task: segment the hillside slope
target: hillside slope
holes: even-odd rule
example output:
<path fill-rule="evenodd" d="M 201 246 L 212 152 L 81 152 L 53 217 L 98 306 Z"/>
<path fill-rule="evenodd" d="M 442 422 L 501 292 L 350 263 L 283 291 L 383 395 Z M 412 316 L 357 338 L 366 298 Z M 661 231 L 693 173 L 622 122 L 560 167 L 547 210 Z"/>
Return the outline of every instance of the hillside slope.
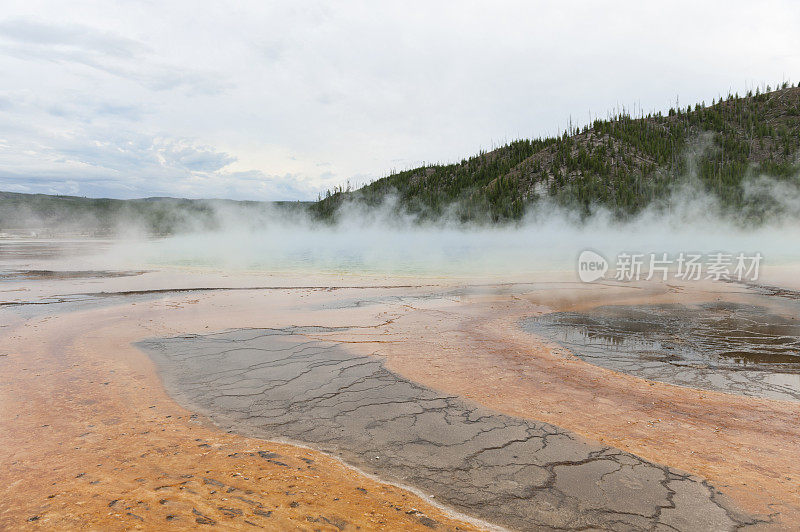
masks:
<path fill-rule="evenodd" d="M 675 186 L 691 180 L 706 192 L 715 195 L 726 209 L 745 220 L 764 218 L 780 208 L 769 195 L 745 194 L 747 181 L 762 174 L 794 185 L 800 196 L 800 87 L 783 87 L 778 90 L 741 96 L 733 95 L 719 101 L 635 118 L 624 113 L 551 138 L 519 140 L 454 164 L 426 166 L 392 174 L 355 191 L 336 189 L 317 202 L 249 202 L 163 198 L 121 200 L 0 192 L 0 233 L 71 234 L 89 236 L 113 235 L 131 228 L 157 235 L 218 228 L 230 217 L 257 227 L 267 211 L 300 216 L 310 212 L 317 219 L 332 221 L 341 207 L 352 202 L 375 207 L 391 196 L 397 198 L 397 208 L 425 220 L 454 215 L 460 220 L 500 222 L 517 220 L 537 201 L 548 201 L 585 214 L 601 206 L 624 218 L 649 205 L 669 202 Z"/>
<path fill-rule="evenodd" d="M 743 193 L 743 181 L 749 177 L 763 174 L 784 180 L 797 175 L 800 150 L 800 88 L 784 86 L 772 92 L 730 96 L 708 106 L 702 104 L 634 118 L 627 114 L 621 114 L 554 138 L 519 140 L 455 164 L 426 166 L 389 175 L 353 192 L 338 190 L 330 193 L 311 209 L 322 218 L 331 217 L 346 199 L 378 204 L 389 194 L 397 195 L 401 208 L 434 219 L 455 207 L 456 213 L 463 220 L 486 218 L 495 221 L 519 219 L 529 203 L 548 198 L 559 204 L 587 212 L 594 206 L 604 206 L 621 216 L 637 212 L 653 202 L 666 199 L 675 184 L 691 175 L 709 192 L 719 197 L 723 205 L 752 214 L 754 210 Z"/>

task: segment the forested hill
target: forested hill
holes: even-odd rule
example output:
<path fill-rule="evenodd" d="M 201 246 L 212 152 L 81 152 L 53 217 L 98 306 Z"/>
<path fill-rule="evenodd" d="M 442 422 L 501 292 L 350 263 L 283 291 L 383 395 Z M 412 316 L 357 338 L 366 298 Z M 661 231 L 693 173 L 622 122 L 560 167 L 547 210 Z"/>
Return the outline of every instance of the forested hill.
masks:
<path fill-rule="evenodd" d="M 639 117 L 622 114 L 552 138 L 516 141 L 454 164 L 430 165 L 389 175 L 355 191 L 337 189 L 316 202 L 246 202 L 160 198 L 120 200 L 0 192 L 0 234 L 74 234 L 98 236 L 117 234 L 133 227 L 151 234 L 162 235 L 185 231 L 216 229 L 232 219 L 257 227 L 262 221 L 274 219 L 276 211 L 283 220 L 309 213 L 320 220 L 335 221 L 337 212 L 359 203 L 373 206 L 382 204 L 389 196 L 397 197 L 399 210 L 418 215 L 421 220 L 455 216 L 463 221 L 500 222 L 518 220 L 531 205 L 543 200 L 585 213 L 602 206 L 624 218 L 651 204 L 671 201 L 674 187 L 687 180 L 719 198 L 724 208 L 745 221 L 767 217 L 781 206 L 768 194 L 746 194 L 748 180 L 763 175 L 790 183 L 800 197 L 800 87 L 784 86 L 778 90 L 744 95 L 732 95 L 717 101 Z"/>
<path fill-rule="evenodd" d="M 709 192 L 718 196 L 724 206 L 744 212 L 753 210 L 743 192 L 743 180 L 762 174 L 788 180 L 797 180 L 800 149 L 800 87 L 784 85 L 778 90 L 729 96 L 713 102 L 636 117 L 623 113 L 608 120 L 597 120 L 589 126 L 565 132 L 561 137 L 516 141 L 489 152 L 484 152 L 456 164 L 430 165 L 389 175 L 355 191 L 336 189 L 311 208 L 322 218 L 331 218 L 346 199 L 378 205 L 388 194 L 396 195 L 403 209 L 432 219 L 454 210 L 462 220 L 482 218 L 497 221 L 519 219 L 529 203 L 548 198 L 559 204 L 587 212 L 594 206 L 604 206 L 621 216 L 636 212 L 652 202 L 667 199 L 672 186 L 690 176 Z"/>

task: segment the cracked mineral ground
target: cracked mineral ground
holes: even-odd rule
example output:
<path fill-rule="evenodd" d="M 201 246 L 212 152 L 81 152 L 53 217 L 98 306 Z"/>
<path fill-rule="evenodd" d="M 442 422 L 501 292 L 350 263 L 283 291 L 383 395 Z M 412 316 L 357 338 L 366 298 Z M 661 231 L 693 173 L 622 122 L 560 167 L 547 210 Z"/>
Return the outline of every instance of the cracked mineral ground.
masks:
<path fill-rule="evenodd" d="M 528 331 L 563 345 L 583 360 L 599 366 L 652 380 L 697 388 L 782 400 L 800 400 L 800 324 L 794 317 L 777 315 L 762 306 L 721 302 L 692 305 L 676 305 L 600 306 L 585 312 L 556 312 L 524 320 L 521 325 Z"/>
<path fill-rule="evenodd" d="M 471 515 L 517 529 L 734 530 L 758 523 L 755 519 L 737 510 L 722 494 L 702 478 L 644 460 L 632 454 L 595 443 L 553 425 L 503 415 L 454 396 L 446 395 L 408 380 L 386 369 L 379 358 L 350 353 L 338 343 L 314 337 L 331 329 L 294 327 L 279 329 L 239 329 L 219 333 L 147 340 L 136 344 L 155 360 L 168 390 L 187 408 L 207 415 L 221 428 L 247 435 L 305 443 L 337 455 L 361 469 L 419 489 L 443 503 Z"/>

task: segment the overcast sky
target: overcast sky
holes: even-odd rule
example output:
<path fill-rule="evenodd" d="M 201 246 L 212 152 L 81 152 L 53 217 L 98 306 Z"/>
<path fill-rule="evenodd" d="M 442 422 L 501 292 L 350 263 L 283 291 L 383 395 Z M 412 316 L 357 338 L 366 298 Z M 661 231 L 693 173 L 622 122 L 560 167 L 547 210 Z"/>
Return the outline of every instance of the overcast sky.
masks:
<path fill-rule="evenodd" d="M 584 123 L 619 106 L 664 110 L 678 98 L 683 105 L 781 80 L 800 81 L 800 2 L 528 2 L 240 2 L 154 1 L 49 2 L 4 0 L 0 12 L 0 190 L 127 198 L 159 195 L 245 199 L 311 199 L 323 188 L 346 182 L 361 183 L 425 162 L 450 162 L 516 138 L 555 134 L 572 122 Z"/>

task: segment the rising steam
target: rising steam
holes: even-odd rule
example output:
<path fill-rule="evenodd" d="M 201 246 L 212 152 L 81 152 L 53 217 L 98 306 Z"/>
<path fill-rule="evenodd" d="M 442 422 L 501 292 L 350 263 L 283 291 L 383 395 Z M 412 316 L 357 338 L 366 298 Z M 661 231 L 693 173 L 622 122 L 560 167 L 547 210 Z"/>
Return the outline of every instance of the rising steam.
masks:
<path fill-rule="evenodd" d="M 154 238 L 137 212 L 129 207 L 115 214 L 114 243 L 99 260 L 102 267 L 146 268 L 155 266 L 291 272 L 341 272 L 419 275 L 481 275 L 501 278 L 551 270 L 572 270 L 579 252 L 590 248 L 610 258 L 621 252 L 660 253 L 761 252 L 767 265 L 800 261 L 800 250 L 794 243 L 800 240 L 800 192 L 797 179 L 780 181 L 762 177 L 747 181 L 744 190 L 745 197 L 765 206 L 765 214 L 758 223 L 744 222 L 740 213 L 725 211 L 713 195 L 702 193 L 697 185 L 683 184 L 667 199 L 622 222 L 604 209 L 597 209 L 587 217 L 543 201 L 533 206 L 519 223 L 500 225 L 461 223 L 450 217 L 424 222 L 398 208 L 390 197 L 378 208 L 353 203 L 343 205 L 335 224 L 317 222 L 302 209 L 264 204 L 210 201 L 188 207 L 176 199 L 161 215 L 177 223 L 178 231 L 171 236 Z M 61 222 L 56 229 L 87 232 L 101 225 L 96 213 L 86 212 Z M 3 212 L 3 219 L 13 218 L 30 227 L 52 226 L 52 221 L 37 219 L 31 211 Z"/>

